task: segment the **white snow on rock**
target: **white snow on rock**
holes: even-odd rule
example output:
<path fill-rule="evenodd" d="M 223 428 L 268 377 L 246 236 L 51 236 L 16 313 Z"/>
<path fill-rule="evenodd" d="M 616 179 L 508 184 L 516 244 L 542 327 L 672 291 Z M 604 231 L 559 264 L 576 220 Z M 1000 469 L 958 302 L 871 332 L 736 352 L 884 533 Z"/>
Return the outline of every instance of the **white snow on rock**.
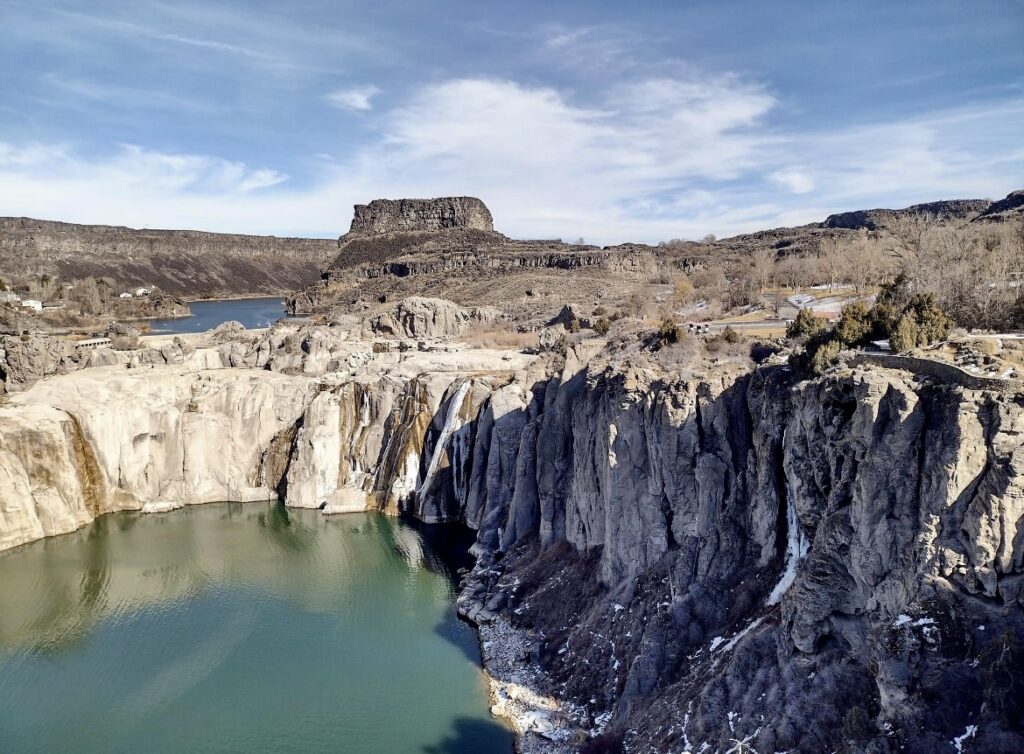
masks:
<path fill-rule="evenodd" d="M 964 743 L 968 740 L 974 737 L 977 732 L 977 725 L 968 725 L 966 728 L 965 733 L 953 739 L 951 742 L 958 754 L 962 754 L 964 750 Z"/>

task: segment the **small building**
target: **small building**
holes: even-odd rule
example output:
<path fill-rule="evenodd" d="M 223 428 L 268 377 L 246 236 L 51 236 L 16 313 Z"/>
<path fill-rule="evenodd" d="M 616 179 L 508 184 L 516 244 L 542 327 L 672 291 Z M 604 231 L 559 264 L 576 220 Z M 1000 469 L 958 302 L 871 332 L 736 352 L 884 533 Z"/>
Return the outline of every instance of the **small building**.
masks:
<path fill-rule="evenodd" d="M 133 298 L 133 294 L 130 292 L 124 292 L 119 295 L 119 298 L 124 299 L 129 299 Z"/>
<path fill-rule="evenodd" d="M 65 303 L 61 301 L 51 301 L 47 302 L 44 302 L 42 306 L 43 310 L 57 310 L 65 308 Z"/>
<path fill-rule="evenodd" d="M 34 299 L 24 299 L 20 304 L 22 308 L 27 308 L 36 311 L 41 311 L 43 307 L 42 302 L 38 300 Z"/>
<path fill-rule="evenodd" d="M 84 339 L 76 342 L 75 344 L 76 348 L 84 349 L 85 348 L 97 348 L 110 345 L 113 341 L 108 337 L 94 337 L 92 338 Z"/>
<path fill-rule="evenodd" d="M 134 290 L 134 296 L 140 297 L 147 296 L 151 294 L 151 289 L 146 287 L 140 287 Z"/>
<path fill-rule="evenodd" d="M 9 303 L 14 304 L 19 302 L 20 298 L 16 292 L 12 291 L 0 291 L 0 304 Z"/>

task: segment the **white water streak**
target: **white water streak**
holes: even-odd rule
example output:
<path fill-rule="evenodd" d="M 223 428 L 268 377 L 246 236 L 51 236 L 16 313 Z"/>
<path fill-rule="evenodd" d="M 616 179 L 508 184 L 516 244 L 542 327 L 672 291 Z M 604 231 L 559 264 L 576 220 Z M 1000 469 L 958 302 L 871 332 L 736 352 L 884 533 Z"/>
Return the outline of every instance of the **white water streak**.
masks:
<path fill-rule="evenodd" d="M 452 434 L 461 427 L 460 413 L 462 405 L 470 387 L 470 381 L 468 380 L 461 384 L 450 402 L 442 431 L 434 447 L 424 480 L 417 491 L 417 494 L 421 494 L 428 489 L 437 471 Z"/>
<path fill-rule="evenodd" d="M 785 567 L 781 577 L 769 596 L 766 604 L 770 606 L 777 604 L 795 581 L 798 563 L 807 555 L 810 545 L 800 526 L 796 511 L 793 492 L 788 475 L 784 466 L 782 472 L 786 480 L 787 534 L 788 538 Z M 784 429 L 782 442 L 785 449 L 786 437 L 786 431 Z"/>

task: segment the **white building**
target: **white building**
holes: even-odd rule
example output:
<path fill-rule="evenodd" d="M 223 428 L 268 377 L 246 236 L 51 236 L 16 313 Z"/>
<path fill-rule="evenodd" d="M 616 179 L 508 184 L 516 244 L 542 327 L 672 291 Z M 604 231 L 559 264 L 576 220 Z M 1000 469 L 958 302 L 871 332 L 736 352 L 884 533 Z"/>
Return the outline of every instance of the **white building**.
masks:
<path fill-rule="evenodd" d="M 124 299 L 129 299 L 133 297 L 133 294 L 129 292 L 124 292 L 119 295 L 119 298 Z"/>
<path fill-rule="evenodd" d="M 144 287 L 140 287 L 134 290 L 134 296 L 147 296 L 151 293 L 151 289 Z"/>
<path fill-rule="evenodd" d="M 35 311 L 41 311 L 43 307 L 42 302 L 38 300 L 34 299 L 26 299 L 21 302 L 21 307 L 31 309 Z"/>

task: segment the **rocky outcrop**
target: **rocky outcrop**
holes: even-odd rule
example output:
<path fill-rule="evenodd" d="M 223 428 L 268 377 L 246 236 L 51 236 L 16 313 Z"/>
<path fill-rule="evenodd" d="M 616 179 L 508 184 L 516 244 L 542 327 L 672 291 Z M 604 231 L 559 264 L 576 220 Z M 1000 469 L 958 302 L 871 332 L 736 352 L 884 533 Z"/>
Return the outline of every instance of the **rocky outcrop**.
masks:
<path fill-rule="evenodd" d="M 465 333 L 470 326 L 492 322 L 500 316 L 497 310 L 484 307 L 464 308 L 444 299 L 420 297 L 409 297 L 386 310 L 370 317 L 365 325 L 370 335 L 404 338 L 456 338 Z"/>
<path fill-rule="evenodd" d="M 560 326 L 566 331 L 575 332 L 582 328 L 587 328 L 591 327 L 591 323 L 589 319 L 583 316 L 576 306 L 569 304 L 565 304 L 557 315 L 546 323 L 546 327 L 550 328 Z"/>
<path fill-rule="evenodd" d="M 517 459 L 495 488 L 512 488 L 481 520 L 478 566 L 464 587 L 461 608 L 477 621 L 511 622 L 531 638 L 526 653 L 547 673 L 541 696 L 563 698 L 562 714 L 584 730 L 607 729 L 631 751 L 726 750 L 740 740 L 756 751 L 894 750 L 937 751 L 975 725 L 977 751 L 1009 751 L 1021 746 L 1021 727 L 985 702 L 992 676 L 984 665 L 1002 651 L 1002 635 L 1021 637 L 1024 626 L 1024 534 L 1022 528 L 1020 402 L 1009 396 L 910 381 L 896 372 L 864 371 L 797 385 L 782 369 L 766 370 L 731 383 L 702 380 L 667 384 L 635 371 L 577 374 L 547 389 L 535 417 L 523 428 Z"/>
<path fill-rule="evenodd" d="M 991 203 L 984 199 L 966 199 L 964 200 L 947 200 L 914 205 L 901 209 L 873 209 L 835 214 L 828 216 L 822 225 L 827 228 L 833 228 L 879 230 L 885 228 L 892 219 L 903 216 L 923 216 L 939 222 L 968 221 L 985 211 Z"/>
<path fill-rule="evenodd" d="M 76 529 L 100 514 L 160 503 L 177 505 L 226 500 L 260 500 L 275 496 L 276 480 L 256 476 L 262 451 L 276 434 L 293 425 L 301 415 L 313 386 L 309 381 L 268 372 L 255 373 L 236 370 L 196 373 L 172 369 L 155 378 L 97 369 L 42 382 L 0 410 L 0 549 Z"/>
<path fill-rule="evenodd" d="M 355 298 L 401 298 L 451 287 L 458 295 L 458 303 L 465 306 L 509 304 L 509 295 L 501 289 L 512 286 L 515 299 L 536 288 L 525 282 L 526 275 L 538 279 L 549 278 L 560 293 L 564 290 L 566 273 L 589 269 L 597 274 L 594 279 L 576 285 L 598 286 L 602 275 L 612 279 L 638 277 L 656 272 L 658 265 L 653 248 L 634 244 L 606 249 L 580 244 L 567 244 L 557 240 L 517 241 L 494 231 L 489 210 L 477 199 L 461 197 L 431 200 L 379 200 L 357 207 L 351 230 L 339 239 L 337 255 L 322 275 L 322 280 L 296 292 L 287 302 L 292 313 L 324 313 L 336 308 L 350 310 Z"/>
<path fill-rule="evenodd" d="M 1021 219 L 1024 215 L 1024 190 L 1018 190 L 1010 193 L 1003 199 L 991 203 L 976 219 L 980 221 L 993 221 L 1013 219 Z"/>
<path fill-rule="evenodd" d="M 432 199 L 405 199 L 397 200 L 377 199 L 366 205 L 355 205 L 354 216 L 350 229 L 351 233 L 370 233 L 374 234 L 409 231 L 434 231 L 456 228 L 465 228 L 493 232 L 493 220 L 490 212 L 482 200 L 472 197 L 444 197 Z"/>
<path fill-rule="evenodd" d="M 75 371 L 84 366 L 93 355 L 89 352 L 78 351 L 72 342 L 64 339 L 28 336 L 0 336 L 0 395 L 6 392 L 21 389 L 45 376 Z"/>
<path fill-rule="evenodd" d="M 206 368 L 238 367 L 264 369 L 291 374 L 322 375 L 328 372 L 350 372 L 372 358 L 372 344 L 368 341 L 351 341 L 347 339 L 351 329 L 281 325 L 259 334 L 251 333 L 236 322 L 228 322 L 208 333 L 196 336 L 144 339 L 132 350 L 114 350 L 108 347 L 79 348 L 74 341 L 60 337 L 38 336 L 0 337 L 0 394 L 22 391 L 41 379 L 87 368 L 119 366 L 126 369 L 167 365 Z"/>

